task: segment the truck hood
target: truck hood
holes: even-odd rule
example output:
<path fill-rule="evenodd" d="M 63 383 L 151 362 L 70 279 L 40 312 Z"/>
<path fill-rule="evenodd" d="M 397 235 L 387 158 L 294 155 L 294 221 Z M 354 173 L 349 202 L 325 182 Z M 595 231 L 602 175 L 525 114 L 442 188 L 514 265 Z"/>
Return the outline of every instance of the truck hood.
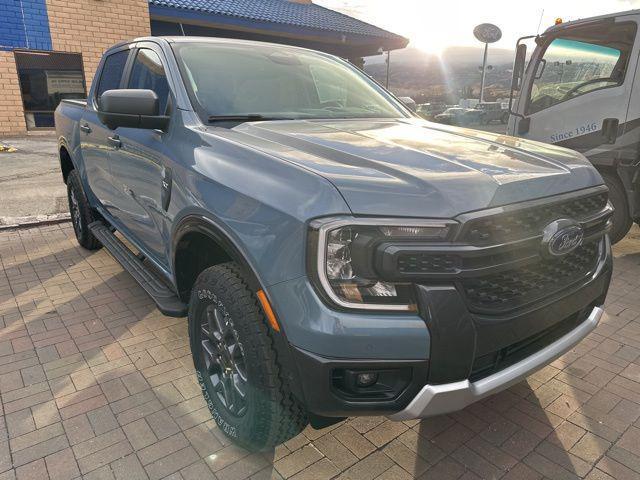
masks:
<path fill-rule="evenodd" d="M 354 214 L 363 215 L 450 218 L 461 213 L 554 195 L 602 184 L 601 176 L 582 155 L 566 149 L 506 136 L 435 124 L 419 119 L 393 119 L 389 120 L 329 120 L 261 122 L 240 124 L 229 133 L 238 141 L 267 154 L 278 157 L 321 175 L 335 185 Z"/>

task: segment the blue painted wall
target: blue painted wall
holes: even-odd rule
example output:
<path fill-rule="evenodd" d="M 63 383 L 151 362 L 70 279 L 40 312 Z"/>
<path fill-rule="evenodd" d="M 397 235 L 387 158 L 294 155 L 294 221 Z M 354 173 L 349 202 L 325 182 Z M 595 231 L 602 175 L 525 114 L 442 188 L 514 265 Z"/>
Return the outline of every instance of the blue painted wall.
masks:
<path fill-rule="evenodd" d="M 41 50 L 51 50 L 52 47 L 47 10 L 45 0 L 0 0 L 0 50 L 11 50 L 17 48 L 25 48 Z"/>

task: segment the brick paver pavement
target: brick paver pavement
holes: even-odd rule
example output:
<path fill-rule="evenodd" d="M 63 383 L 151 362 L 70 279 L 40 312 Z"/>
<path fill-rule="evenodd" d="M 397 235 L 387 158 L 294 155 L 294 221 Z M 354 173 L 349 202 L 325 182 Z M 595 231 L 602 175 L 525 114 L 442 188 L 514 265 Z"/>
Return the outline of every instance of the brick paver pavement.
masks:
<path fill-rule="evenodd" d="M 636 228 L 630 237 L 615 248 L 615 277 L 602 324 L 574 350 L 511 389 L 457 413 L 421 421 L 395 423 L 382 418 L 355 418 L 321 431 L 309 430 L 269 453 L 249 453 L 229 443 L 216 428 L 195 382 L 187 338 L 186 320 L 162 317 L 147 296 L 105 251 L 87 252 L 77 246 L 69 224 L 0 233 L 0 478 L 105 479 L 169 478 L 230 480 L 248 478 L 343 479 L 466 479 L 489 478 L 520 479 L 640 479 L 640 231 Z"/>

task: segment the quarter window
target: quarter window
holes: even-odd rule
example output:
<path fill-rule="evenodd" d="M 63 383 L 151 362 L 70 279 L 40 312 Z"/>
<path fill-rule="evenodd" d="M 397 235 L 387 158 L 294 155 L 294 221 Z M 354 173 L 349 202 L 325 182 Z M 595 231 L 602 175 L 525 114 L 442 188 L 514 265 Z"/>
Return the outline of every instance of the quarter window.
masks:
<path fill-rule="evenodd" d="M 100 97 L 106 90 L 119 89 L 121 81 L 129 54 L 129 50 L 123 50 L 110 55 L 105 59 L 96 93 L 96 97 L 99 101 Z"/>
<path fill-rule="evenodd" d="M 164 68 L 158 55 L 153 51 L 149 49 L 140 49 L 137 54 L 131 73 L 129 83 L 129 88 L 136 89 L 149 89 L 154 91 L 157 95 L 159 99 L 161 113 L 165 112 L 170 91 Z"/>
<path fill-rule="evenodd" d="M 627 66 L 635 35 L 635 27 L 628 24 L 615 26 L 607 25 L 606 29 L 595 28 L 587 32 L 577 31 L 570 36 L 555 38 L 547 47 L 543 57 L 536 66 L 535 77 L 531 88 L 528 113 L 532 114 L 577 97 L 601 89 L 622 85 L 625 77 Z"/>

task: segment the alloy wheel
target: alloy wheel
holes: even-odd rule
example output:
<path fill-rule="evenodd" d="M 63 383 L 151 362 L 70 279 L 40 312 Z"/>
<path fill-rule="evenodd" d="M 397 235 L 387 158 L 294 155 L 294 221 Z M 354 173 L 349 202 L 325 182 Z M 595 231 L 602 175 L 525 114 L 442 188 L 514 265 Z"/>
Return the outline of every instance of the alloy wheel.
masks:
<path fill-rule="evenodd" d="M 81 237 L 83 232 L 81 220 L 81 214 L 78 201 L 74 189 L 72 188 L 69 195 L 70 201 L 70 212 L 72 221 L 76 235 L 79 239 Z"/>
<path fill-rule="evenodd" d="M 200 324 L 201 336 L 201 351 L 206 369 L 214 390 L 220 402 L 228 412 L 237 417 L 243 416 L 247 409 L 247 380 L 246 367 L 243 349 L 229 315 L 222 306 L 211 304 L 204 310 Z"/>

